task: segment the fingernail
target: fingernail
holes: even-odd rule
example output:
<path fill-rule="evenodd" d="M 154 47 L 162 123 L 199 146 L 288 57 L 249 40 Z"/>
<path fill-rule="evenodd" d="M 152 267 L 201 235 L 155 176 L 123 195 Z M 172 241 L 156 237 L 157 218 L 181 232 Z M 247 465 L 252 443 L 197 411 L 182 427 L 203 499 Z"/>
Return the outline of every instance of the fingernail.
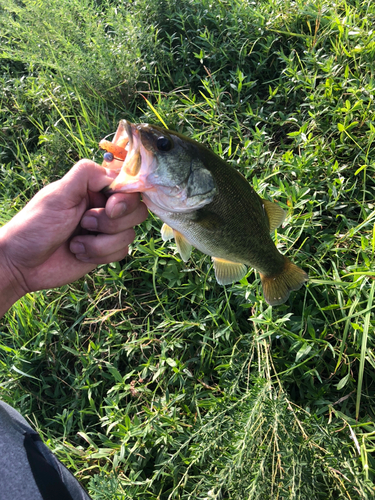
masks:
<path fill-rule="evenodd" d="M 126 211 L 127 207 L 126 203 L 122 202 L 118 202 L 114 207 L 111 212 L 110 217 L 113 219 L 117 218 L 123 215 Z"/>
<path fill-rule="evenodd" d="M 84 254 L 80 255 L 81 254 L 76 254 L 75 257 L 79 260 L 83 262 L 88 262 L 90 261 L 90 257 L 88 255 Z"/>
<path fill-rule="evenodd" d="M 70 251 L 75 254 L 85 254 L 86 252 L 85 246 L 80 242 L 74 241 L 73 240 L 70 244 Z"/>
<path fill-rule="evenodd" d="M 81 227 L 82 227 L 89 230 L 96 230 L 98 227 L 98 221 L 96 217 L 90 216 L 85 216 L 81 221 Z"/>

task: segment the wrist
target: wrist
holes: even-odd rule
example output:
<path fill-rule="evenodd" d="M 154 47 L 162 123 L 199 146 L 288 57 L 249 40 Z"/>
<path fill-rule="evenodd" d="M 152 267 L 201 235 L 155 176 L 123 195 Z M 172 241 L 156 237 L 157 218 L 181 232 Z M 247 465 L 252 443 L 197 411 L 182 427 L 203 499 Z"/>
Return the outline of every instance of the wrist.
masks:
<path fill-rule="evenodd" d="M 7 256 L 6 247 L 5 229 L 0 227 L 0 318 L 5 314 L 7 310 L 25 294 L 25 292 L 20 285 L 10 260 Z"/>

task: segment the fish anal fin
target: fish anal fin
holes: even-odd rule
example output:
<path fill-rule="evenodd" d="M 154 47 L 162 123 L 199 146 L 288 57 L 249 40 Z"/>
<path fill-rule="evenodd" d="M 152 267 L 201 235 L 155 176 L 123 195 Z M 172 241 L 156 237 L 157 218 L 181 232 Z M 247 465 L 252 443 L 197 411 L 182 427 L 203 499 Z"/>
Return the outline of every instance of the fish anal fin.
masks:
<path fill-rule="evenodd" d="M 264 199 L 262 199 L 263 206 L 268 219 L 270 228 L 270 232 L 274 231 L 277 228 L 282 224 L 286 216 L 286 212 L 277 204 Z"/>
<path fill-rule="evenodd" d="M 264 274 L 260 273 L 262 284 L 264 297 L 267 303 L 273 306 L 280 305 L 286 302 L 289 296 L 291 291 L 299 290 L 308 279 L 307 273 L 293 263 L 287 258 L 285 256 L 285 262 L 283 270 L 279 274 L 272 276 L 265 276 Z"/>
<path fill-rule="evenodd" d="M 182 234 L 176 230 L 173 230 L 173 233 L 175 240 L 178 252 L 179 252 L 181 257 L 184 262 L 188 261 L 190 257 L 192 249 L 192 246 Z"/>
<path fill-rule="evenodd" d="M 212 257 L 215 274 L 217 282 L 221 285 L 225 285 L 230 284 L 241 279 L 245 276 L 247 272 L 247 268 L 244 264 L 230 261 L 220 258 Z"/>
<path fill-rule="evenodd" d="M 163 223 L 163 225 L 161 229 L 161 234 L 163 241 L 167 241 L 173 238 L 174 238 L 174 233 L 172 228 L 165 223 Z"/>

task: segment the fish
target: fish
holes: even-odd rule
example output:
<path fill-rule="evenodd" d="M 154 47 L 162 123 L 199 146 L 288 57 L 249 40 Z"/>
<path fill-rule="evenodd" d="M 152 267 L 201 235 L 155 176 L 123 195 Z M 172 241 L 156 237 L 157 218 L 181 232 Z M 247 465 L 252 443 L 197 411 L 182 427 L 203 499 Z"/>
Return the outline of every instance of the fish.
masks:
<path fill-rule="evenodd" d="M 162 220 L 161 236 L 164 242 L 174 238 L 179 253 L 183 261 L 189 260 L 193 246 L 211 257 L 217 282 L 221 285 L 228 285 L 245 277 L 250 266 L 259 272 L 265 301 L 273 307 L 286 302 L 291 291 L 299 290 L 308 279 L 307 273 L 278 251 L 270 234 L 283 223 L 286 213 L 278 204 L 261 198 L 242 174 L 205 146 L 179 133 L 150 124 L 133 124 L 126 120 L 121 120 L 112 142 L 103 139 L 98 145 L 106 151 L 102 165 L 119 173 L 106 190 L 107 195 L 118 192 L 139 192 L 148 209 Z"/>

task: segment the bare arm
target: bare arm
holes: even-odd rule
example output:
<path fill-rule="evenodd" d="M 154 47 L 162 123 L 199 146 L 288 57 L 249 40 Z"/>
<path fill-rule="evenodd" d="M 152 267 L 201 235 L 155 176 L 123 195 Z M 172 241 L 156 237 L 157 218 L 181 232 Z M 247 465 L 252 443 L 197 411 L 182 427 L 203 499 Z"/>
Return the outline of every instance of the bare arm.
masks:
<path fill-rule="evenodd" d="M 61 179 L 45 187 L 8 223 L 0 229 L 0 318 L 10 306 L 26 293 L 47 288 L 58 287 L 78 279 L 95 268 L 99 264 L 121 260 L 128 254 L 128 246 L 133 240 L 135 235 L 133 226 L 142 222 L 147 216 L 147 210 L 137 194 L 115 194 L 107 200 L 100 191 L 112 181 L 116 175 L 89 160 L 81 160 Z M 97 234 L 88 234 L 89 229 Z"/>

